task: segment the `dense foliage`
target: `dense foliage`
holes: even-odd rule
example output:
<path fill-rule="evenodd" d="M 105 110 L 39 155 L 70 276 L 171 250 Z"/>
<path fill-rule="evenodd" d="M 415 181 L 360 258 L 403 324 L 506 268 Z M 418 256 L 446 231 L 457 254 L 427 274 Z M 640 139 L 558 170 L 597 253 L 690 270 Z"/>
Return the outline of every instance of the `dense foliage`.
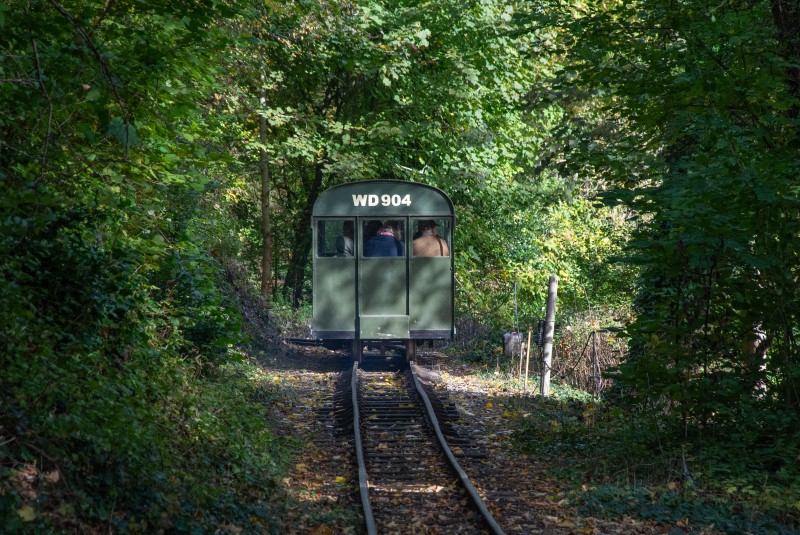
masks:
<path fill-rule="evenodd" d="M 634 271 L 601 261 L 619 252 L 625 237 L 625 211 L 595 207 L 590 200 L 599 187 L 547 163 L 562 158 L 550 129 L 556 127 L 564 110 L 555 102 L 533 103 L 531 97 L 555 77 L 553 61 L 535 61 L 543 51 L 539 37 L 517 32 L 514 3 L 489 1 L 425 3 L 368 1 L 343 6 L 324 3 L 284 7 L 268 15 L 254 29 L 258 62 L 267 68 L 262 72 L 236 54 L 233 66 L 252 87 L 245 95 L 230 87 L 221 102 L 234 114 L 248 97 L 248 109 L 266 118 L 268 134 L 262 142 L 253 121 L 248 139 L 252 163 L 258 149 L 267 151 L 272 189 L 271 213 L 275 221 L 273 278 L 284 282 L 283 291 L 297 307 L 308 296 L 310 232 L 306 222 L 319 191 L 341 182 L 376 177 L 427 182 L 443 188 L 456 202 L 459 214 L 457 262 L 463 299 L 472 314 L 494 311 L 507 325 L 513 313 L 511 306 L 498 307 L 517 280 L 524 299 L 520 299 L 526 321 L 539 316 L 549 274 L 563 274 L 563 303 L 575 307 L 619 304 L 619 295 L 631 290 Z M 237 222 L 258 237 L 257 183 L 242 181 L 242 196 L 250 205 L 233 210 Z M 255 265 L 258 250 L 245 251 L 244 260 Z M 250 39 L 242 45 L 253 50 Z M 558 246 L 563 239 L 570 247 Z"/>
<path fill-rule="evenodd" d="M 270 494 L 279 451 L 264 421 L 264 381 L 231 345 L 240 338 L 239 321 L 219 287 L 219 267 L 204 247 L 210 232 L 204 200 L 216 186 L 208 177 L 222 146 L 214 140 L 219 123 L 203 104 L 214 96 L 217 59 L 228 39 L 214 28 L 220 18 L 234 15 L 229 3 L 67 2 L 6 2 L 0 9 L 0 328 L 0 532 L 88 531 L 101 521 L 114 531 L 151 533 L 158 529 L 201 530 L 227 522 L 272 522 L 262 499 Z"/>
<path fill-rule="evenodd" d="M 310 210 L 321 190 L 341 182 L 373 178 L 412 180 L 438 185 L 454 199 L 459 219 L 454 244 L 460 321 L 481 333 L 530 325 L 542 316 L 547 278 L 559 275 L 559 324 L 571 330 L 560 347 L 577 352 L 592 331 L 625 323 L 629 346 L 616 373 L 612 401 L 649 422 L 641 442 L 709 460 L 708 443 L 721 444 L 719 457 L 745 455 L 723 447 L 733 439 L 757 460 L 738 463 L 780 483 L 794 478 L 800 440 L 797 275 L 800 82 L 800 5 L 796 0 L 761 2 L 563 2 L 370 0 L 301 2 L 12 0 L 0 5 L 0 370 L 0 509 L 6 529 L 74 529 L 104 521 L 120 531 L 185 530 L 242 521 L 268 524 L 264 505 L 281 453 L 264 422 L 265 382 L 237 349 L 240 319 L 223 292 L 222 260 L 234 259 L 249 270 L 252 280 L 270 279 L 272 304 L 307 310 L 309 296 Z M 253 508 L 229 508 L 235 499 Z M 516 283 L 518 319 L 511 299 Z"/>
<path fill-rule="evenodd" d="M 798 133 L 798 2 L 727 2 L 712 6 L 697 2 L 673 3 L 655 1 L 561 5 L 522 17 L 529 28 L 554 31 L 565 37 L 551 52 L 564 62 L 558 92 L 576 103 L 562 129 L 578 136 L 569 167 L 591 174 L 610 187 L 600 195 L 607 205 L 627 208 L 637 221 L 623 262 L 642 268 L 634 304 L 636 317 L 627 327 L 630 351 L 615 375 L 617 400 L 636 411 L 628 422 L 612 417 L 599 431 L 610 463 L 641 458 L 628 482 L 648 473 L 667 478 L 672 470 L 682 471 L 684 483 L 718 487 L 746 502 L 751 488 L 762 486 L 770 504 L 796 520 L 798 419 L 797 274 L 798 191 L 796 186 L 800 148 Z M 655 450 L 662 452 L 658 464 L 647 457 Z"/>
<path fill-rule="evenodd" d="M 798 138 L 798 90 L 793 81 L 798 56 L 796 36 L 784 36 L 783 17 L 799 9 L 792 3 L 723 4 L 714 8 L 690 3 L 680 6 L 656 1 L 622 5 L 577 6 L 564 30 L 575 36 L 581 30 L 587 38 L 569 43 L 569 87 L 575 92 L 592 88 L 605 107 L 577 160 L 596 172 L 615 186 L 602 195 L 607 203 L 628 206 L 639 219 L 626 262 L 641 266 L 636 321 L 629 328 L 633 350 L 617 378 L 637 400 L 681 414 L 685 435 L 750 427 L 749 439 L 764 446 L 764 433 L 774 432 L 781 444 L 770 443 L 769 450 L 782 452 L 772 461 L 781 466 L 798 453 L 781 445 L 800 429 L 797 417 L 799 366 L 796 341 L 797 214 Z"/>

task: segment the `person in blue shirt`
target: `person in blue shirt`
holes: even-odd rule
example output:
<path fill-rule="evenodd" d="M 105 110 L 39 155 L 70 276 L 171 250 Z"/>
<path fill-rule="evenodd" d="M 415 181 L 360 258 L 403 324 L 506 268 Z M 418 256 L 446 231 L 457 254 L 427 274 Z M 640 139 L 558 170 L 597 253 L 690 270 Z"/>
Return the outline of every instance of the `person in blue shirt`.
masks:
<path fill-rule="evenodd" d="M 397 237 L 400 232 L 400 226 L 399 222 L 391 221 L 387 221 L 381 227 L 376 235 L 367 241 L 364 252 L 364 257 L 381 257 L 404 256 L 405 248 L 404 242 Z"/>

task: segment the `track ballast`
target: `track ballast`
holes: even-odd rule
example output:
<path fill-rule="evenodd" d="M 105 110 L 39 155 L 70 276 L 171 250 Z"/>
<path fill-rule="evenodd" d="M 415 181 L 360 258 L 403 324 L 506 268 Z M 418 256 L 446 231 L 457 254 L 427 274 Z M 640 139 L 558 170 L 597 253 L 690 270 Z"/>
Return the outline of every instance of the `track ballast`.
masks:
<path fill-rule="evenodd" d="M 414 365 L 398 370 L 366 371 L 354 363 L 351 381 L 355 440 L 363 509 L 368 533 L 417 533 L 504 534 L 461 468 L 447 443 L 435 410 L 436 400 L 432 403 Z"/>

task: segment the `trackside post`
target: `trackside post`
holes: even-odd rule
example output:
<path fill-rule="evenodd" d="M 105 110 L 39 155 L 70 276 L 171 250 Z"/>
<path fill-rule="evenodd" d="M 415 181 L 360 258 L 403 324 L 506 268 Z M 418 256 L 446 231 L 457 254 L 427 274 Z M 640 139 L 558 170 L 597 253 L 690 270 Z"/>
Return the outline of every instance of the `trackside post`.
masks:
<path fill-rule="evenodd" d="M 552 357 L 553 335 L 554 331 L 556 299 L 558 284 L 558 278 L 550 275 L 546 308 L 546 316 L 544 332 L 542 376 L 540 386 L 540 394 L 543 396 L 549 396 L 550 376 Z"/>

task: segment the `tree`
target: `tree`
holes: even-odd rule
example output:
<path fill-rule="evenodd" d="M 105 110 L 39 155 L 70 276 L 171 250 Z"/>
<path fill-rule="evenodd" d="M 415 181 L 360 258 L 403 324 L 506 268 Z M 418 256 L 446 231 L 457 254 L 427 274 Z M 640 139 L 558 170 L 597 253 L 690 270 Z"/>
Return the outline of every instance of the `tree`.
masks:
<path fill-rule="evenodd" d="M 458 74 L 457 82 L 465 83 L 463 71 L 447 55 L 454 36 L 443 34 L 441 50 L 435 49 L 427 39 L 432 30 L 424 28 L 427 16 L 438 29 L 454 19 L 442 18 L 441 10 L 417 10 L 415 4 L 401 5 L 365 2 L 345 8 L 326 4 L 282 6 L 249 28 L 256 42 L 243 40 L 236 57 L 246 86 L 266 88 L 263 107 L 257 114 L 266 121 L 269 136 L 257 146 L 270 161 L 275 194 L 281 201 L 276 223 L 291 231 L 287 244 L 279 244 L 287 258 L 284 288 L 297 306 L 302 297 L 309 264 L 310 234 L 307 222 L 316 197 L 323 189 L 342 181 L 376 177 L 408 178 L 419 163 L 420 154 L 441 147 L 436 120 L 431 121 L 443 101 L 433 102 L 442 90 L 434 84 L 447 78 L 439 70 Z M 449 130 L 457 121 L 450 112 L 442 125 Z M 256 65 L 267 66 L 264 83 L 256 80 L 262 76 Z M 241 57 L 253 57 L 254 63 L 241 62 Z M 432 166 L 422 166 L 430 174 Z"/>
<path fill-rule="evenodd" d="M 630 245 L 629 263 L 643 267 L 637 319 L 629 329 L 635 348 L 619 377 L 641 399 L 670 406 L 683 416 L 687 428 L 708 429 L 725 424 L 724 417 L 746 404 L 779 402 L 795 406 L 798 365 L 794 335 L 796 328 L 797 225 L 796 194 L 793 182 L 798 170 L 798 137 L 792 118 L 797 101 L 793 80 L 796 66 L 786 60 L 794 52 L 775 12 L 787 14 L 793 6 L 761 3 L 712 5 L 646 1 L 633 4 L 572 5 L 568 14 L 555 10 L 567 24 L 558 26 L 552 18 L 532 17 L 532 21 L 583 39 L 556 51 L 565 57 L 562 94 L 584 96 L 598 110 L 576 144 L 575 163 L 616 187 L 601 195 L 610 205 L 623 205 L 639 216 L 639 229 Z M 764 351 L 744 351 L 739 341 L 752 336 L 758 328 L 773 345 L 765 359 Z M 771 385 L 765 398 L 753 387 L 764 383 Z"/>
<path fill-rule="evenodd" d="M 270 473 L 270 436 L 262 424 L 263 408 L 247 400 L 249 387 L 230 388 L 230 369 L 242 363 L 228 348 L 239 337 L 240 325 L 219 290 L 219 266 L 205 248 L 218 229 L 201 209 L 217 187 L 209 171 L 221 163 L 223 119 L 205 107 L 214 98 L 221 52 L 227 48 L 228 36 L 218 29 L 242 7 L 232 2 L 94 2 L 70 1 L 23 2 L 13 0 L 0 7 L 0 301 L 0 368 L 0 447 L 1 513 L 4 528 L 23 531 L 15 508 L 29 499 L 14 486 L 14 473 L 35 460 L 38 469 L 58 471 L 58 479 L 33 504 L 45 515 L 27 524 L 28 532 L 57 530 L 62 505 L 76 499 L 74 529 L 92 531 L 101 516 L 105 530 L 125 524 L 152 532 L 166 503 L 174 505 L 174 523 L 203 531 L 192 511 L 222 511 L 235 497 L 245 478 L 230 473 L 229 466 L 241 466 L 246 473 Z"/>

